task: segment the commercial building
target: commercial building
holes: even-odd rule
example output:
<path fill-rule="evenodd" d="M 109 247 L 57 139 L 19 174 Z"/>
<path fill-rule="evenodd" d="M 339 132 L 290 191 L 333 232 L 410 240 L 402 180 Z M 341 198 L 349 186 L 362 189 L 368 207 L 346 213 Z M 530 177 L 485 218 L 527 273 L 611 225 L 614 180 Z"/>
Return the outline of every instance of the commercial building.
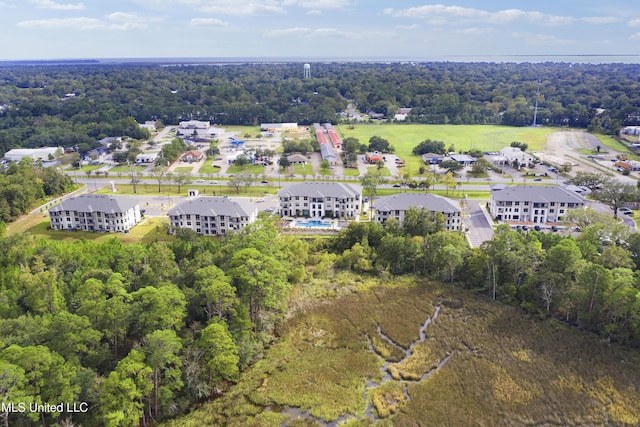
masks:
<path fill-rule="evenodd" d="M 395 195 L 379 197 L 375 201 L 375 221 L 384 224 L 389 218 L 393 218 L 397 220 L 402 224 L 406 213 L 409 209 L 414 208 L 421 210 L 423 209 L 434 214 L 438 212 L 443 214 L 446 219 L 444 226 L 446 230 L 454 231 L 458 231 L 462 228 L 461 211 L 456 202 L 444 197 L 431 194 L 400 193 Z"/>
<path fill-rule="evenodd" d="M 168 211 L 171 228 L 188 228 L 201 235 L 226 235 L 230 232 L 238 231 L 257 220 L 257 207 L 252 203 L 242 200 L 234 200 L 224 197 L 197 197 L 186 201 Z"/>
<path fill-rule="evenodd" d="M 58 147 L 41 147 L 43 148 L 29 149 L 13 149 L 6 152 L 4 156 L 6 160 L 15 162 L 19 162 L 25 158 L 30 158 L 34 160 L 38 160 L 49 161 L 60 149 L 60 153 L 62 153 L 62 149 Z"/>
<path fill-rule="evenodd" d="M 362 206 L 362 186 L 330 182 L 303 182 L 296 184 L 289 185 L 278 192 L 280 214 L 285 217 L 330 218 L 346 218 L 353 219 L 359 216 Z"/>
<path fill-rule="evenodd" d="M 52 230 L 75 230 L 109 232 L 127 232 L 140 221 L 141 217 L 139 203 L 136 199 L 119 196 L 103 195 L 91 195 L 87 194 L 65 200 L 59 204 L 49 209 L 50 223 Z"/>
<path fill-rule="evenodd" d="M 495 219 L 502 222 L 531 223 L 535 224 L 556 223 L 563 221 L 569 209 L 584 208 L 588 202 L 583 196 L 562 187 L 554 186 L 511 186 L 497 185 L 492 188 L 490 197 L 489 210 Z"/>

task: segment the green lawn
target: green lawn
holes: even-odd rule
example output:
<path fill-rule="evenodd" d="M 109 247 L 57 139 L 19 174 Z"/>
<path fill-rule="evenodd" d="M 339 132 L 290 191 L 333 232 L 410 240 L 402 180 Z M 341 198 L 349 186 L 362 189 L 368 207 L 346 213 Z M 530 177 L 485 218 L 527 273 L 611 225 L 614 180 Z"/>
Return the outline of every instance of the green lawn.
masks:
<path fill-rule="evenodd" d="M 175 240 L 175 236 L 169 235 L 164 231 L 163 225 L 168 223 L 168 218 L 149 218 L 132 228 L 129 233 L 104 233 L 81 231 L 68 231 L 52 230 L 48 229 L 49 225 L 49 220 L 47 216 L 42 214 L 32 215 L 28 219 L 24 224 L 13 229 L 11 231 L 30 235 L 37 239 L 72 241 L 83 239 L 99 243 L 115 238 L 121 241 L 125 244 L 146 243 L 151 243 L 155 241 L 171 242 Z"/>
<path fill-rule="evenodd" d="M 214 167 L 212 162 L 205 162 L 200 168 L 197 173 L 204 174 L 215 174 L 219 173 L 221 167 L 215 166 Z"/>
<path fill-rule="evenodd" d="M 109 170 L 110 173 L 126 173 L 130 172 L 130 166 L 128 165 L 119 165 L 111 168 Z M 146 166 L 134 166 L 135 171 L 139 172 L 143 172 L 147 169 L 148 165 L 144 165 Z"/>
<path fill-rule="evenodd" d="M 227 173 L 230 174 L 238 174 L 244 172 L 246 172 L 252 175 L 264 175 L 264 166 L 258 165 L 249 165 L 242 167 L 233 165 L 228 168 Z"/>
<path fill-rule="evenodd" d="M 407 162 L 406 169 L 413 174 L 417 174 L 419 167 L 423 165 L 421 159 L 412 153 L 412 149 L 422 141 L 428 139 L 443 141 L 447 148 L 453 144 L 457 150 L 467 151 L 472 148 L 479 149 L 483 151 L 498 151 L 516 141 L 527 143 L 531 150 L 542 150 L 546 143 L 546 135 L 556 130 L 548 128 L 513 127 L 489 125 L 440 125 L 386 124 L 360 124 L 355 126 L 347 125 L 339 125 L 339 131 L 343 138 L 350 137 L 358 138 L 361 143 L 368 144 L 369 139 L 376 135 L 386 139 L 395 147 L 396 155 Z"/>
<path fill-rule="evenodd" d="M 94 171 L 99 169 L 103 167 L 105 165 L 101 164 L 97 164 L 99 165 L 83 165 L 78 169 L 78 173 L 83 172 L 83 173 L 87 171 Z M 76 169 L 71 169 L 74 170 Z"/>
<path fill-rule="evenodd" d="M 299 165 L 301 164 L 292 165 L 294 166 L 294 174 L 299 175 L 313 176 L 314 175 L 313 168 L 311 164 Z"/>
<path fill-rule="evenodd" d="M 617 140 L 611 136 L 605 135 L 595 135 L 602 144 L 609 149 L 623 153 L 631 160 L 640 160 L 640 156 L 637 155 L 631 151 L 628 147 Z"/>
<path fill-rule="evenodd" d="M 185 173 L 189 173 L 193 172 L 193 166 L 179 166 L 181 167 L 177 167 L 172 170 L 176 173 L 180 173 L 184 172 Z"/>
<path fill-rule="evenodd" d="M 355 177 L 360 176 L 359 170 L 356 168 L 345 168 L 345 172 L 344 175 L 347 176 Z"/>

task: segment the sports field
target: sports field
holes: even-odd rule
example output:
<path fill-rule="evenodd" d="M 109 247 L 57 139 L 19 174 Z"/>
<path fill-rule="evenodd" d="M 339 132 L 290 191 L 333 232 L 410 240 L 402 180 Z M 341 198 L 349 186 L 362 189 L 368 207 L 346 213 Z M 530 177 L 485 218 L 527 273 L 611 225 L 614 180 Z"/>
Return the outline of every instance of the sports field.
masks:
<path fill-rule="evenodd" d="M 443 141 L 446 147 L 453 145 L 457 151 L 466 151 L 474 148 L 484 151 L 498 151 L 516 141 L 526 143 L 531 151 L 543 151 L 546 143 L 546 135 L 556 131 L 551 128 L 512 127 L 489 125 L 432 125 L 402 124 L 361 124 L 357 125 L 341 125 L 337 127 L 342 138 L 351 137 L 358 138 L 361 143 L 368 144 L 369 139 L 376 135 L 388 140 L 395 149 L 395 154 L 408 162 L 406 170 L 413 174 L 417 174 L 419 167 L 423 164 L 420 158 L 412 154 L 412 149 L 422 141 L 427 139 Z"/>

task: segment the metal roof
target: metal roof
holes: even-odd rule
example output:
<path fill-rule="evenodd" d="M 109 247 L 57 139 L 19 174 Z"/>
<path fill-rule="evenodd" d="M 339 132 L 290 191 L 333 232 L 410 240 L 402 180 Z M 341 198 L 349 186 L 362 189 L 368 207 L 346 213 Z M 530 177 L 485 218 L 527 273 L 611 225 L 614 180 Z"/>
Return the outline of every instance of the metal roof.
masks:
<path fill-rule="evenodd" d="M 586 203 L 587 201 L 583 196 L 558 186 L 507 186 L 503 189 L 493 188 L 491 192 L 492 199 L 496 201 L 525 201 L 546 203 L 551 202 L 559 202 Z"/>
<path fill-rule="evenodd" d="M 361 194 L 362 190 L 362 186 L 332 182 L 303 182 L 301 183 L 289 185 L 278 192 L 279 197 L 305 196 L 314 197 L 330 197 L 337 198 L 354 197 Z"/>
<path fill-rule="evenodd" d="M 408 210 L 412 207 L 419 209 L 425 209 L 432 212 L 453 213 L 458 213 L 462 211 L 455 202 L 450 199 L 440 196 L 432 194 L 399 193 L 394 195 L 379 197 L 375 202 L 375 207 L 377 211 L 386 211 L 399 210 L 404 211 Z"/>

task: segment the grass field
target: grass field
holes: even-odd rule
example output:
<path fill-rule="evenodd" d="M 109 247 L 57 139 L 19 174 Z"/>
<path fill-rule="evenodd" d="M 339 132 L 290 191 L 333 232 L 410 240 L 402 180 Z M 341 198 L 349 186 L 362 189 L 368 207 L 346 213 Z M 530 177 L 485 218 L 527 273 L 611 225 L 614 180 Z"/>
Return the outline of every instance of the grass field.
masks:
<path fill-rule="evenodd" d="M 634 153 L 626 146 L 614 138 L 610 136 L 606 135 L 595 135 L 602 144 L 608 148 L 615 151 L 623 153 L 627 156 L 628 159 L 633 160 L 640 160 L 640 156 L 639 156 Z"/>
<path fill-rule="evenodd" d="M 180 173 L 184 172 L 185 173 L 189 173 L 193 172 L 193 166 L 181 166 L 179 167 L 175 167 L 173 171 L 175 172 L 173 173 Z"/>
<path fill-rule="evenodd" d="M 377 422 L 382 426 L 551 425 L 637 425 L 640 421 L 640 393 L 637 386 L 640 357 L 637 351 L 603 342 L 594 335 L 571 327 L 552 319 L 543 320 L 524 314 L 519 308 L 502 305 L 453 287 L 407 278 L 395 278 L 385 284 L 375 279 L 340 273 L 330 278 L 312 280 L 294 291 L 294 305 L 313 293 L 326 300 L 314 306 L 305 305 L 282 326 L 279 339 L 258 362 L 242 375 L 238 384 L 220 398 L 205 404 L 189 415 L 167 422 L 167 426 L 183 427 L 209 425 L 246 426 L 316 426 L 326 422 L 343 421 L 345 426 L 370 426 Z M 424 341 L 419 340 L 419 330 L 430 316 L 433 320 L 427 327 Z M 414 343 L 412 354 L 408 357 L 398 348 L 407 349 Z M 328 301 L 327 293 L 342 295 Z"/>
<path fill-rule="evenodd" d="M 412 153 L 412 149 L 422 141 L 427 139 L 443 141 L 447 148 L 451 145 L 455 146 L 456 151 L 460 150 L 465 151 L 474 148 L 484 151 L 498 151 L 516 141 L 527 143 L 530 150 L 543 150 L 546 143 L 546 135 L 555 131 L 549 128 L 511 127 L 488 125 L 435 125 L 364 124 L 355 126 L 347 125 L 338 125 L 339 133 L 343 138 L 350 137 L 358 138 L 361 143 L 368 144 L 369 139 L 376 135 L 386 139 L 395 147 L 397 156 L 407 161 L 407 169 L 413 174 L 417 174 L 419 167 L 423 165 L 421 159 Z"/>
<path fill-rule="evenodd" d="M 232 174 L 238 174 L 244 172 L 246 172 L 252 175 L 260 175 L 264 174 L 264 166 L 251 164 L 241 167 L 233 165 L 228 168 L 227 173 Z"/>
<path fill-rule="evenodd" d="M 199 169 L 196 173 L 203 174 L 207 174 L 207 175 L 211 174 L 215 174 L 219 173 L 220 169 L 220 167 L 216 166 L 214 166 L 212 162 L 205 162 Z"/>
<path fill-rule="evenodd" d="M 109 172 L 112 173 L 129 173 L 130 171 L 130 166 L 126 165 L 120 165 L 110 168 Z M 134 166 L 134 170 L 138 172 L 144 172 L 147 168 L 149 166 Z"/>
<path fill-rule="evenodd" d="M 167 234 L 164 230 L 163 225 L 168 223 L 168 218 L 148 218 L 141 223 L 132 228 L 129 233 L 104 233 L 80 231 L 61 231 L 48 229 L 49 223 L 48 215 L 40 214 L 36 215 L 31 215 L 11 224 L 8 228 L 9 235 L 18 233 L 29 235 L 36 239 L 58 240 L 65 241 L 75 241 L 81 239 L 97 242 L 103 242 L 115 238 L 121 241 L 125 244 L 144 243 L 151 243 L 155 241 L 170 242 L 175 241 L 175 236 Z"/>
<path fill-rule="evenodd" d="M 297 165 L 293 165 L 294 169 L 294 174 L 299 175 L 305 175 L 309 177 L 314 175 L 313 168 L 314 167 L 310 164 L 303 164 L 305 165 L 295 164 Z"/>

